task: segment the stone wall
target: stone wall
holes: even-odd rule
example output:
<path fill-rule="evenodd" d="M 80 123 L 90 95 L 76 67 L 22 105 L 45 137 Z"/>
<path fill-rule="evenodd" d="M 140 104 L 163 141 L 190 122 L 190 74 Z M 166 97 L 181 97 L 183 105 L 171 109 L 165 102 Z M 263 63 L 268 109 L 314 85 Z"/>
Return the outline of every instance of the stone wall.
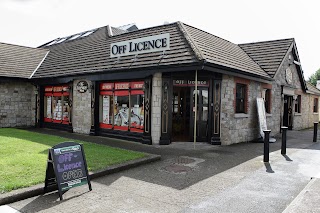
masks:
<path fill-rule="evenodd" d="M 73 96 L 72 117 L 72 121 L 73 131 L 77 133 L 88 134 L 90 133 L 91 125 L 91 93 L 91 89 L 90 89 L 83 93 L 78 92 L 77 89 L 77 85 L 79 81 L 84 81 L 82 80 L 75 80 L 73 83 Z M 86 80 L 83 80 L 88 82 L 89 88 L 90 88 L 91 84 L 91 82 Z"/>
<path fill-rule="evenodd" d="M 35 92 L 35 87 L 29 83 L 21 82 L 12 82 L 8 83 L 0 83 L 0 127 L 20 127 L 31 126 L 35 125 L 35 97 L 34 90 Z"/>
<path fill-rule="evenodd" d="M 155 144 L 159 144 L 161 133 L 161 104 L 162 84 L 162 75 L 161 73 L 157 73 L 153 75 L 152 84 L 152 92 L 151 117 L 151 131 L 152 143 Z"/>
<path fill-rule="evenodd" d="M 294 101 L 293 106 L 293 110 L 294 114 L 293 121 L 293 129 L 298 130 L 308 128 L 313 126 L 313 122 L 318 121 L 318 113 L 313 113 L 313 101 L 316 96 L 303 92 L 300 79 L 298 73 L 297 66 L 292 62 L 293 56 L 290 52 L 286 57 L 283 63 L 278 72 L 274 77 L 275 81 L 273 83 L 273 93 L 274 93 L 272 102 L 273 104 L 272 110 L 273 114 L 272 118 L 268 119 L 268 123 L 270 123 L 272 132 L 275 134 L 280 132 L 280 128 L 279 128 L 282 123 L 282 119 L 279 112 L 283 112 L 283 103 L 281 93 L 281 85 L 289 87 L 294 88 L 295 92 L 295 95 L 301 95 L 301 113 L 294 113 Z M 291 85 L 286 80 L 286 70 L 288 67 L 291 69 L 293 76 Z M 289 56 L 291 59 L 290 61 Z"/>
<path fill-rule="evenodd" d="M 249 81 L 248 90 L 248 109 L 247 113 L 235 113 L 235 89 L 236 85 L 234 77 L 227 75 L 223 75 L 222 83 L 221 100 L 221 141 L 222 145 L 227 145 L 240 142 L 251 141 L 258 138 L 259 131 L 258 126 L 258 121 L 256 103 L 256 97 L 261 97 L 261 87 L 259 82 Z"/>
<path fill-rule="evenodd" d="M 235 143 L 257 140 L 259 137 L 259 126 L 257 113 L 256 98 L 258 97 L 262 97 L 262 91 L 266 88 L 271 89 L 271 110 L 270 114 L 266 114 L 267 120 L 267 128 L 271 130 L 271 136 L 273 136 L 280 133 L 280 127 L 282 124 L 283 104 L 282 86 L 290 89 L 294 92 L 293 96 L 301 95 L 301 113 L 294 113 L 293 129 L 296 130 L 312 127 L 314 122 L 318 122 L 319 118 L 319 113 L 313 113 L 313 101 L 317 96 L 303 92 L 296 65 L 292 61 L 293 56 L 290 53 L 285 59 L 279 70 L 276 74 L 272 83 L 272 87 L 270 84 L 260 83 L 252 80 L 242 79 L 227 75 L 223 75 L 221 96 L 221 141 L 222 145 L 227 145 Z M 244 82 L 248 87 L 248 92 L 247 109 L 246 113 L 235 113 L 235 88 L 237 82 L 241 83 Z M 292 72 L 292 83 L 288 83 L 286 80 L 286 70 L 289 66 Z M 293 112 L 294 110 L 294 101 L 293 103 Z"/>
<path fill-rule="evenodd" d="M 295 113 L 294 115 L 293 128 L 296 130 L 303 129 L 311 127 L 313 127 L 314 123 L 315 122 L 319 122 L 319 120 L 318 113 L 314 113 L 313 110 L 314 98 L 316 98 L 318 97 L 310 94 L 302 94 L 301 97 L 301 113 Z"/>

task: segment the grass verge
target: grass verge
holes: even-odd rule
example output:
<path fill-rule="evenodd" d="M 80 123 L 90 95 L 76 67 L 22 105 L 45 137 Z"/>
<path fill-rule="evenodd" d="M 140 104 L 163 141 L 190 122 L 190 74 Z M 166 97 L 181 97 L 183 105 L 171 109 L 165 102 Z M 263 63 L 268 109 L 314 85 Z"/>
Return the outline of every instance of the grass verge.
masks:
<path fill-rule="evenodd" d="M 48 155 L 48 149 L 57 144 L 63 142 L 71 140 L 62 137 L 47 135 L 14 128 L 0 128 L 0 193 L 4 193 L 16 189 L 33 185 L 44 182 Z M 87 142 L 74 140 L 75 142 L 83 144 L 84 149 L 89 171 L 95 171 L 100 170 L 109 166 L 144 157 L 147 156 L 143 153 L 135 152 Z"/>

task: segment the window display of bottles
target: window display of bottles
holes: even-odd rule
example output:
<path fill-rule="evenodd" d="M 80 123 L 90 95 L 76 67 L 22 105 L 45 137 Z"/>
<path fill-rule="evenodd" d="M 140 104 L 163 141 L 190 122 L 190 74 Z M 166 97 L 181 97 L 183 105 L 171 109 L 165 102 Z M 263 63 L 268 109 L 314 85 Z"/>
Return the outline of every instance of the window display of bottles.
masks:
<path fill-rule="evenodd" d="M 118 83 L 104 83 L 100 84 L 100 128 L 119 130 L 124 131 L 139 132 L 143 132 L 144 126 L 144 91 L 142 90 L 144 82 L 122 82 Z"/>
<path fill-rule="evenodd" d="M 44 112 L 44 121 L 47 122 L 52 122 L 57 123 L 68 124 L 70 121 L 70 117 L 69 96 L 69 90 L 67 86 L 47 86 L 49 87 L 45 87 L 44 108 L 45 108 Z"/>

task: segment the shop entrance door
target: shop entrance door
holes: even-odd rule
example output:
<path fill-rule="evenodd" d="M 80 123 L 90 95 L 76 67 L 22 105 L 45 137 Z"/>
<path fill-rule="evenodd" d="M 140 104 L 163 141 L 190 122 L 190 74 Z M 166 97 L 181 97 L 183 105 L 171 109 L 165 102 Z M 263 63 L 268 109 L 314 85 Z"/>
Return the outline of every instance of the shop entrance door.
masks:
<path fill-rule="evenodd" d="M 208 105 L 209 101 L 208 91 L 208 87 L 198 87 L 198 89 L 192 88 L 192 116 L 190 121 L 191 125 L 190 124 L 191 128 L 190 129 L 192 141 L 194 140 L 194 133 L 195 113 L 195 96 L 197 93 L 197 116 L 196 141 L 199 142 L 207 142 L 208 140 L 208 115 L 209 109 Z"/>
<path fill-rule="evenodd" d="M 284 95 L 284 105 L 283 122 L 283 126 L 289 127 L 287 128 L 290 130 L 292 130 L 292 114 L 293 96 L 290 96 Z"/>
<path fill-rule="evenodd" d="M 198 142 L 203 141 L 208 141 L 207 134 L 208 136 L 208 87 L 199 87 L 197 92 L 194 87 L 173 87 L 172 120 L 172 142 L 182 141 L 186 142 L 189 141 L 193 141 L 195 116 L 195 94 L 197 93 L 197 130 L 197 135 L 196 139 Z"/>
<path fill-rule="evenodd" d="M 190 111 L 191 113 L 190 104 L 190 87 L 174 87 L 173 90 L 172 117 L 172 141 L 189 141 L 190 139 Z"/>

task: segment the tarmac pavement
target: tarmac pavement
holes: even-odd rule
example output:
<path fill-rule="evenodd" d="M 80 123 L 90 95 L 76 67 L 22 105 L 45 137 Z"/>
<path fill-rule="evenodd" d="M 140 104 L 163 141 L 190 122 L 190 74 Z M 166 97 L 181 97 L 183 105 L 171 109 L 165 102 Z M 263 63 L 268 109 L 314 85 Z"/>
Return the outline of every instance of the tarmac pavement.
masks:
<path fill-rule="evenodd" d="M 263 163 L 263 143 L 244 143 L 227 146 L 214 146 L 203 143 L 173 143 L 167 146 L 154 146 L 93 136 L 86 136 L 53 130 L 35 129 L 44 133 L 59 135 L 73 139 L 79 138 L 83 140 L 160 155 L 162 160 L 92 180 L 92 189 L 89 193 L 87 186 L 76 187 L 63 194 L 64 200 L 60 202 L 58 193 L 54 192 L 12 203 L 6 206 L 0 206 L 0 212 L 4 212 L 3 208 L 25 212 L 211 212 L 320 212 L 319 198 L 320 174 L 320 142 L 312 143 L 312 130 L 296 131 L 287 131 L 287 155 L 280 155 L 281 139 L 277 137 L 277 143 L 270 143 L 270 163 Z"/>

